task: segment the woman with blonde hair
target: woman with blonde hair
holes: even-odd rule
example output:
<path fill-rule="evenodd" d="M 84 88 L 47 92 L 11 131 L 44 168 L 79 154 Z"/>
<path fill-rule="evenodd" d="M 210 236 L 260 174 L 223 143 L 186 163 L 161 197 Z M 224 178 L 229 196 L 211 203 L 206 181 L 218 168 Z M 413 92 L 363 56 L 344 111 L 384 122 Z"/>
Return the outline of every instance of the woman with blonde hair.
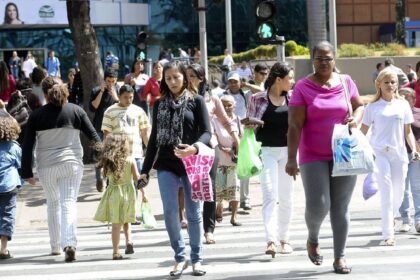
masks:
<path fill-rule="evenodd" d="M 383 245 L 388 246 L 395 246 L 394 227 L 394 218 L 398 215 L 398 211 L 403 199 L 403 195 L 408 165 L 407 151 L 404 140 L 405 138 L 412 151 L 412 160 L 420 159 L 416 148 L 415 139 L 411 128 L 411 124 L 414 120 L 409 103 L 400 96 L 398 92 L 398 75 L 393 71 L 386 68 L 380 72 L 375 82 L 376 92 L 372 102 L 366 107 L 362 123 L 361 131 L 365 134 L 368 132 L 370 126 L 372 126 L 372 133 L 370 142 L 375 152 L 375 161 L 377 168 L 376 174 L 379 184 L 381 204 L 382 236 L 384 240 Z"/>

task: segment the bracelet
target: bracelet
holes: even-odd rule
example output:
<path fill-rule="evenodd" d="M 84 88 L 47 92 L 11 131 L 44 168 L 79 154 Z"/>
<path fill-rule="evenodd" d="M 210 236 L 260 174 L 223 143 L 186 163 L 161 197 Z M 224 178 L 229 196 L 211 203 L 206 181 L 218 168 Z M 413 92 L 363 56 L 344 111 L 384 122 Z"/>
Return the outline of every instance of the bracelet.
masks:
<path fill-rule="evenodd" d="M 191 145 L 196 148 L 197 152 L 195 154 L 196 156 L 199 152 L 199 147 L 197 143 L 195 143 Z"/>

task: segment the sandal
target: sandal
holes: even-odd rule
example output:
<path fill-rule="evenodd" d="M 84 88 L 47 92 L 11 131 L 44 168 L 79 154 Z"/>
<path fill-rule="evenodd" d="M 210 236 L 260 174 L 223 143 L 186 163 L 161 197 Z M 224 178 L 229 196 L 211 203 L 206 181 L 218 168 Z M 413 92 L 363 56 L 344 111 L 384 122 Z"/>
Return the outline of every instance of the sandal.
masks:
<path fill-rule="evenodd" d="M 8 249 L 6 254 L 0 253 L 0 259 L 4 260 L 7 259 L 13 258 L 13 256 L 11 255 L 9 250 Z"/>
<path fill-rule="evenodd" d="M 380 245 L 387 246 L 395 246 L 396 244 L 396 243 L 395 239 L 389 238 L 391 239 L 388 239 L 384 240 L 382 244 Z"/>
<path fill-rule="evenodd" d="M 113 255 L 112 259 L 115 260 L 122 260 L 123 258 L 123 256 L 119 253 L 113 253 Z"/>
<path fill-rule="evenodd" d="M 319 243 L 312 243 L 308 241 L 307 242 L 307 248 L 308 256 L 312 263 L 319 266 L 320 265 L 322 264 L 323 260 L 323 256 L 322 256 L 318 253 L 319 249 Z M 315 247 L 316 251 L 317 252 L 313 255 L 310 254 L 310 248 L 312 248 Z"/>
<path fill-rule="evenodd" d="M 353 268 L 348 267 L 346 263 L 339 265 L 336 264 L 336 260 L 333 264 L 334 272 L 338 274 L 347 274 L 351 273 L 352 269 Z"/>
<path fill-rule="evenodd" d="M 172 277 L 180 277 L 182 274 L 184 270 L 188 268 L 188 261 L 186 261 L 178 263 L 175 265 L 176 269 L 175 269 L 171 271 L 170 271 L 169 275 Z M 183 263 L 183 266 L 182 264 L 181 269 L 179 269 L 181 263 Z"/>
<path fill-rule="evenodd" d="M 125 254 L 134 254 L 134 249 L 133 244 L 134 243 L 131 242 L 127 243 L 125 251 Z"/>
<path fill-rule="evenodd" d="M 265 252 L 265 254 L 270 255 L 273 257 L 271 258 L 275 258 L 276 251 L 276 247 L 274 242 L 273 241 L 269 241 L 267 244 L 267 248 Z"/>
<path fill-rule="evenodd" d="M 293 252 L 293 248 L 291 246 L 289 242 L 285 241 L 280 241 L 280 254 L 291 254 Z"/>
<path fill-rule="evenodd" d="M 242 223 L 237 222 L 233 220 L 232 220 L 229 222 L 233 225 L 231 226 L 242 226 Z"/>
<path fill-rule="evenodd" d="M 193 264 L 193 271 L 192 275 L 195 276 L 204 276 L 206 273 L 206 271 L 202 268 L 201 263 L 195 263 L 197 264 Z"/>
<path fill-rule="evenodd" d="M 223 205 L 219 204 L 217 204 L 216 211 L 216 220 L 219 224 L 220 223 L 223 221 Z"/>
<path fill-rule="evenodd" d="M 209 232 L 207 232 L 204 234 L 205 240 L 205 244 L 214 244 L 216 243 L 214 239 L 213 233 Z"/>

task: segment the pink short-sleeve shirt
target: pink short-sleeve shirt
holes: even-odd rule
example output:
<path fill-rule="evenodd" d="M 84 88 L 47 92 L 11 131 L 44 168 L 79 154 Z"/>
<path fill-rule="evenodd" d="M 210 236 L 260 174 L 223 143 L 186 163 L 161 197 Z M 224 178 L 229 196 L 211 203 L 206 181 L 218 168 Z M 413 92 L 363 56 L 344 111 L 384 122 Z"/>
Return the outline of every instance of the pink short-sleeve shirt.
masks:
<path fill-rule="evenodd" d="M 331 141 L 334 125 L 343 123 L 347 117 L 348 113 L 348 107 L 346 102 L 344 89 L 341 84 L 330 89 L 324 88 L 308 78 L 305 78 L 298 81 L 294 89 L 289 105 L 290 107 L 297 106 L 302 106 L 306 107 L 306 117 L 301 136 L 299 146 L 299 164 L 303 164 L 316 161 L 328 160 L 332 160 L 332 150 Z M 345 75 L 350 95 L 351 100 L 356 99 L 359 95 L 356 85 L 348 75 Z"/>

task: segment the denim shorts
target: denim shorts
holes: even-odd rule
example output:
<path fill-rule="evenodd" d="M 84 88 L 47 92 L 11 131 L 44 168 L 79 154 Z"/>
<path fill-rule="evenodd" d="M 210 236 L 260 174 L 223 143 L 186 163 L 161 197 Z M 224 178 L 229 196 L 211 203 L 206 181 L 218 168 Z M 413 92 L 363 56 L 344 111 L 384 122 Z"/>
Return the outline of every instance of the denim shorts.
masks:
<path fill-rule="evenodd" d="M 10 192 L 8 193 L 0 193 L 0 236 L 7 236 L 10 241 L 14 232 L 16 219 L 16 210 L 17 192 Z"/>

